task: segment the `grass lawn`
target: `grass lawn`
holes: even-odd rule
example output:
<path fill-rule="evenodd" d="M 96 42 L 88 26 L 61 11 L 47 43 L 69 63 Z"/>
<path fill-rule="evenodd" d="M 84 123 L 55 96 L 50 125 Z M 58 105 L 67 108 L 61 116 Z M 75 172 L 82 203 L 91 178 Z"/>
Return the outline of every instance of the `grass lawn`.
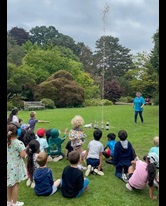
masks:
<path fill-rule="evenodd" d="M 103 135 L 101 141 L 105 147 L 107 140 L 107 135 L 109 132 L 113 132 L 117 135 L 118 131 L 122 129 L 126 130 L 128 134 L 128 139 L 132 144 L 136 152 L 140 159 L 147 154 L 149 150 L 153 145 L 153 136 L 159 136 L 159 106 L 145 106 L 143 114 L 144 120 L 144 124 L 141 124 L 139 117 L 138 118 L 137 124 L 134 124 L 134 112 L 131 105 L 114 105 L 112 106 L 79 108 L 44 110 L 36 111 L 37 115 L 36 119 L 50 121 L 50 123 L 37 123 L 36 125 L 35 132 L 38 128 L 42 127 L 46 129 L 57 128 L 62 132 L 60 137 L 65 129 L 66 128 L 71 129 L 71 119 L 77 114 L 82 116 L 87 124 L 96 121 L 101 122 L 103 115 L 104 122 L 109 121 L 110 125 L 110 130 L 103 130 Z M 126 189 L 125 185 L 126 184 L 114 176 L 115 170 L 114 166 L 106 163 L 105 161 L 105 157 L 103 157 L 103 166 L 104 176 L 94 175 L 89 175 L 88 177 L 90 181 L 87 191 L 78 199 L 69 199 L 62 197 L 61 192 L 57 191 L 54 195 L 46 197 L 40 197 L 36 196 L 32 188 L 26 186 L 26 180 L 19 184 L 19 195 L 18 200 L 23 201 L 25 206 L 59 206 L 63 205 L 68 206 L 78 205 L 83 206 L 107 206 L 111 205 L 118 206 L 154 206 L 159 205 L 159 200 L 150 200 L 148 193 L 148 185 L 143 191 L 130 191 Z M 61 178 L 62 171 L 65 166 L 69 164 L 68 160 L 64 159 L 58 162 L 49 162 L 48 167 L 52 169 L 54 178 Z M 88 142 L 93 139 L 93 128 L 84 128 L 84 131 L 87 135 L 86 141 L 83 146 L 83 149 L 86 149 Z M 18 117 L 23 119 L 23 123 L 27 123 L 29 116 L 29 111 L 19 111 Z M 62 146 L 64 154 L 65 152 L 65 146 L 68 140 L 68 136 Z M 158 195 L 158 190 L 154 188 L 154 195 Z M 119 140 L 117 136 L 116 140 Z M 7 115 L 9 115 L 8 111 Z"/>

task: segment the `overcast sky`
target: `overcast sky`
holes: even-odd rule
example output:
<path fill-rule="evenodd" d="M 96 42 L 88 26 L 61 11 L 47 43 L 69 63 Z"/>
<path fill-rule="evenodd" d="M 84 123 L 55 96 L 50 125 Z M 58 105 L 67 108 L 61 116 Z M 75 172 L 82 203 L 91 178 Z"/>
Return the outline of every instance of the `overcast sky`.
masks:
<path fill-rule="evenodd" d="M 13 27 L 24 28 L 27 32 L 34 27 L 39 26 L 53 26 L 57 29 L 59 33 L 72 37 L 75 43 L 82 42 L 93 51 L 95 50 L 95 44 L 97 40 L 99 40 L 102 35 L 108 35 L 119 38 L 119 44 L 124 47 L 130 49 L 132 54 L 136 54 L 138 52 L 145 52 L 149 53 L 154 47 L 152 36 L 157 30 L 159 26 L 159 0 L 24 0 L 7 0 L 7 29 L 9 30 Z"/>

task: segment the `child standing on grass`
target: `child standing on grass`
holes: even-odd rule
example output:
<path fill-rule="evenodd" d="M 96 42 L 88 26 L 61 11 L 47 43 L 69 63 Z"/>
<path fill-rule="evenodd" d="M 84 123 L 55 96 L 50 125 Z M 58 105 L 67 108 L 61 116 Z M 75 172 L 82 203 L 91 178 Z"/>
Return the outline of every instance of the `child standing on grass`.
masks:
<path fill-rule="evenodd" d="M 30 124 L 30 130 L 31 128 L 34 132 L 35 129 L 35 126 L 37 122 L 42 123 L 48 123 L 49 121 L 40 120 L 36 119 L 36 112 L 35 111 L 31 111 L 30 114 L 30 119 L 28 121 L 29 126 Z"/>
<path fill-rule="evenodd" d="M 79 152 L 74 150 L 69 153 L 69 157 L 68 158 L 71 164 L 70 166 L 66 166 L 63 171 L 62 176 L 62 177 L 60 180 L 60 188 L 63 196 L 69 198 L 74 198 L 80 197 L 82 193 L 86 190 L 89 183 L 89 179 L 88 178 L 84 178 L 83 173 L 82 171 L 78 169 L 77 165 L 79 164 L 80 158 L 80 154 Z"/>
<path fill-rule="evenodd" d="M 20 206 L 24 205 L 24 202 L 19 202 L 17 201 L 18 197 L 18 193 L 19 183 L 24 180 L 27 179 L 27 175 L 26 166 L 24 162 L 23 158 L 25 158 L 26 154 L 25 150 L 25 146 L 22 141 L 18 140 L 17 137 L 17 126 L 12 123 L 9 123 L 7 126 L 7 205 L 10 206 Z"/>
<path fill-rule="evenodd" d="M 85 176 L 87 176 L 91 173 L 94 173 L 100 175 L 104 175 L 103 171 L 102 170 L 102 152 L 104 151 L 104 147 L 100 140 L 102 136 L 102 131 L 99 129 L 95 129 L 93 133 L 94 140 L 91 140 L 88 144 L 87 149 L 84 156 L 84 161 L 86 165 L 87 163 L 88 168 L 85 173 Z"/>
<path fill-rule="evenodd" d="M 118 136 L 120 140 L 115 144 L 114 153 L 113 163 L 116 169 L 115 170 L 115 176 L 124 181 L 127 181 L 127 177 L 128 169 L 131 164 L 131 161 L 135 159 L 135 153 L 131 143 L 127 140 L 128 135 L 126 131 L 125 130 L 121 130 L 118 132 Z"/>
<path fill-rule="evenodd" d="M 111 159 L 105 161 L 108 162 L 106 163 L 113 164 L 114 147 L 115 147 L 116 142 L 115 138 L 116 140 L 116 135 L 113 133 L 109 133 L 107 136 L 108 140 L 106 144 L 106 148 L 105 146 L 104 151 L 102 154 L 107 158 L 111 157 Z"/>
<path fill-rule="evenodd" d="M 156 159 L 156 155 L 153 154 L 155 153 L 150 153 L 152 154 L 144 157 L 145 162 L 141 160 L 135 160 L 130 163 L 132 163 L 130 167 L 128 169 L 128 183 L 126 184 L 126 188 L 131 191 L 134 190 L 143 190 L 146 186 L 148 182 L 149 188 L 149 197 L 152 199 L 157 199 L 157 196 L 153 196 L 153 190 L 154 180 L 156 176 L 156 165 L 158 161 L 158 159 Z"/>
<path fill-rule="evenodd" d="M 35 184 L 33 180 L 33 174 L 36 169 L 40 167 L 39 166 L 37 162 L 36 161 L 37 156 L 40 151 L 40 143 L 36 140 L 31 140 L 26 150 L 27 156 L 27 165 L 28 179 L 26 183 L 27 186 L 31 186 L 31 188 L 34 188 Z"/>
<path fill-rule="evenodd" d="M 47 167 L 47 162 L 48 154 L 45 152 L 40 152 L 37 156 L 36 160 L 40 167 L 35 170 L 33 176 L 35 183 L 34 191 L 36 195 L 41 196 L 48 196 L 54 194 L 57 190 L 60 184 L 60 179 L 59 179 L 55 181 L 54 182 L 53 177 L 52 170 Z"/>
<path fill-rule="evenodd" d="M 86 167 L 83 167 L 82 164 L 83 149 L 82 145 L 83 145 L 85 141 L 86 135 L 83 131 L 83 129 L 81 128 L 84 124 L 84 118 L 79 115 L 75 115 L 73 119 L 71 120 L 72 128 L 69 132 L 69 140 L 71 140 L 71 145 L 73 148 L 73 150 L 78 151 L 80 154 L 80 163 L 78 164 L 78 168 L 81 169 L 86 169 Z"/>

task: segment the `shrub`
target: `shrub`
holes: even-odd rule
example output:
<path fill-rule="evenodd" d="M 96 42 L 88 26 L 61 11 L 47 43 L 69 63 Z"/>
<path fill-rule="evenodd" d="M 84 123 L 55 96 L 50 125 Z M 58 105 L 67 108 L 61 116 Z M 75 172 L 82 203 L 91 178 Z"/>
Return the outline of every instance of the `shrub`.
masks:
<path fill-rule="evenodd" d="M 11 111 L 14 107 L 13 103 L 10 101 L 11 102 L 7 102 L 7 111 Z"/>
<path fill-rule="evenodd" d="M 55 107 L 54 101 L 52 100 L 47 98 L 43 98 L 42 100 L 41 98 L 42 103 L 46 104 L 45 105 L 45 108 L 52 109 L 56 108 Z"/>
<path fill-rule="evenodd" d="M 128 103 L 132 103 L 133 101 L 133 97 L 127 96 L 125 97 L 120 97 L 119 101 L 122 102 Z"/>
<path fill-rule="evenodd" d="M 84 103 L 85 108 L 87 106 L 98 106 L 105 105 L 103 106 L 113 105 L 112 101 L 106 99 L 100 100 L 102 99 L 86 99 Z"/>

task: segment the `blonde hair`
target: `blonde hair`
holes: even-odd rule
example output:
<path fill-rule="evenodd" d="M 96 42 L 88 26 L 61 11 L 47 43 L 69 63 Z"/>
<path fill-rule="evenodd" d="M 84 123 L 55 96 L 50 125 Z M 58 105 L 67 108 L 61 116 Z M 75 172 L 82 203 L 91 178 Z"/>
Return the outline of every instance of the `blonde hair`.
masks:
<path fill-rule="evenodd" d="M 71 121 L 72 126 L 74 127 L 78 127 L 84 125 L 84 120 L 80 115 L 76 115 Z"/>
<path fill-rule="evenodd" d="M 30 117 L 33 118 L 36 114 L 36 112 L 35 111 L 31 111 L 30 113 Z"/>
<path fill-rule="evenodd" d="M 157 136 L 156 135 L 153 139 L 153 143 L 155 146 L 159 146 L 159 137 Z"/>

